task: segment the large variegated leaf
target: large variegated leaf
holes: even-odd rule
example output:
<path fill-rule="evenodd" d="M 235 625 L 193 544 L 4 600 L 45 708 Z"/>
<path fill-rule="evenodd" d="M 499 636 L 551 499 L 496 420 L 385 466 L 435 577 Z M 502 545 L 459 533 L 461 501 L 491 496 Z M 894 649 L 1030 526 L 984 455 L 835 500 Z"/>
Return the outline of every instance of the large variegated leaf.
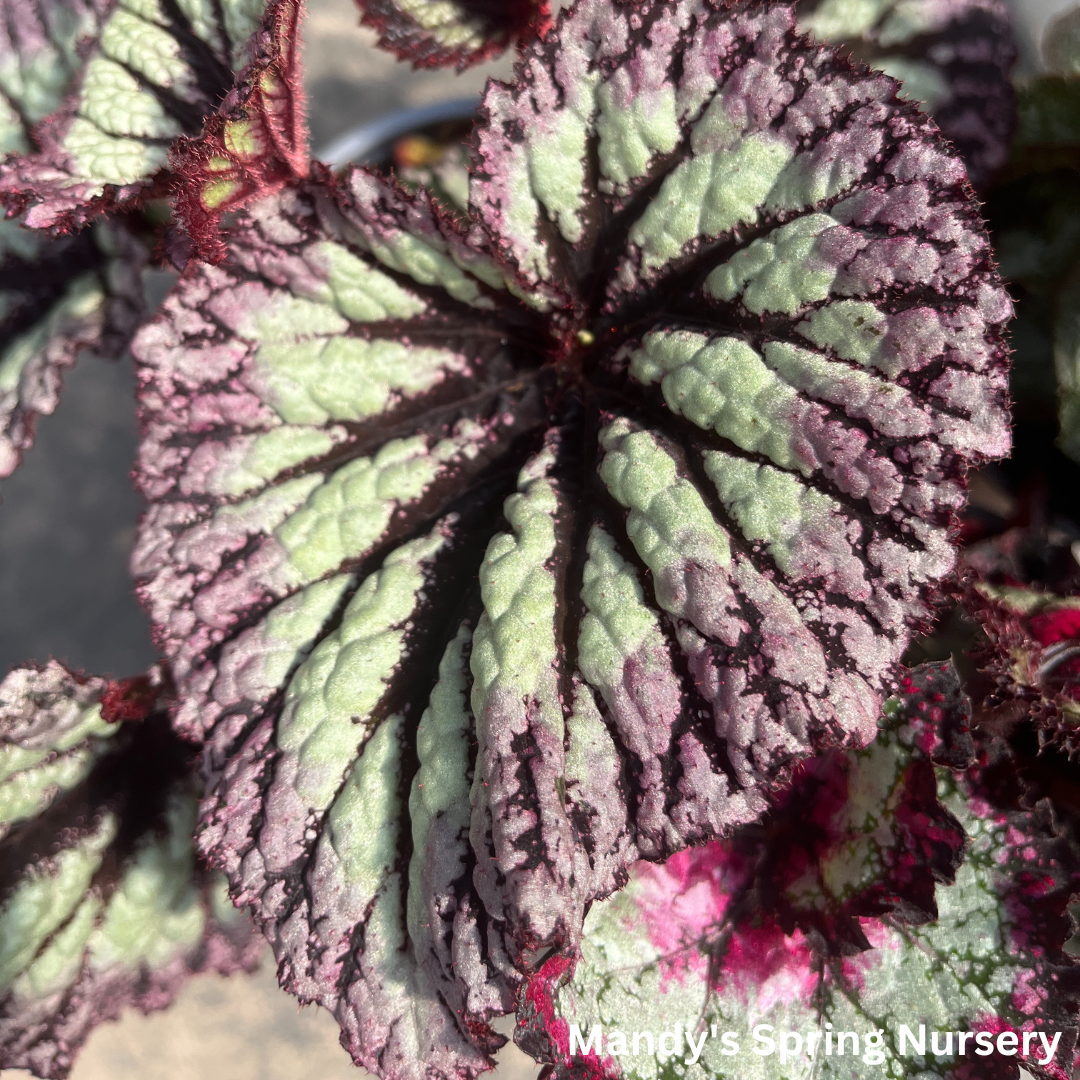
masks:
<path fill-rule="evenodd" d="M 936 793 L 968 834 L 967 852 L 954 878 L 938 879 L 935 921 L 908 926 L 894 916 L 861 917 L 862 950 L 840 955 L 811 929 L 822 899 L 818 888 L 795 893 L 802 917 L 784 921 L 760 873 L 771 862 L 771 847 L 749 833 L 676 855 L 663 867 L 638 863 L 624 892 L 593 906 L 586 920 L 579 962 L 551 959 L 521 995 L 515 1038 L 539 1059 L 555 1062 L 555 1076 L 728 1078 L 742 1080 L 888 1077 L 922 1079 L 1015 1076 L 1017 1060 L 1035 1076 L 1068 1079 L 1078 1063 L 1077 1030 L 1080 967 L 1063 949 L 1075 928 L 1067 909 L 1080 883 L 1080 852 L 1060 834 L 1047 802 L 1024 810 L 997 788 L 1015 786 L 1015 763 L 1001 746 L 990 749 L 972 772 L 957 774 L 939 766 Z M 930 765 L 923 752 L 941 748 L 929 716 L 944 711 L 933 699 L 940 673 L 917 696 L 922 714 L 891 703 L 876 743 L 850 758 L 849 786 L 832 819 L 855 827 L 850 839 L 825 850 L 811 881 L 842 891 L 879 877 L 887 866 L 871 856 L 875 842 L 895 831 L 906 815 L 894 788 L 897 772 Z"/>
<path fill-rule="evenodd" d="M 476 1072 L 497 1040 L 486 1024 L 548 949 L 576 950 L 585 906 L 621 885 L 634 858 L 657 859 L 755 819 L 798 762 L 826 745 L 867 743 L 911 628 L 930 618 L 936 581 L 954 566 L 949 538 L 968 461 L 1007 450 L 1001 325 L 1009 312 L 958 160 L 892 81 L 798 38 L 785 7 L 586 0 L 525 56 L 517 85 L 488 88 L 467 224 L 444 222 L 423 193 L 411 196 L 358 169 L 341 182 L 297 182 L 238 216 L 223 263 L 190 272 L 137 343 L 145 429 L 139 480 L 150 502 L 134 564 L 177 686 L 180 730 L 206 739 L 215 786 L 205 806 L 201 844 L 228 871 L 237 898 L 258 908 L 293 990 L 336 1010 L 357 1060 L 391 1074 Z"/>
<path fill-rule="evenodd" d="M 4 138 L 19 154 L 0 167 L 0 196 L 8 207 L 24 212 L 28 226 L 67 229 L 81 225 L 98 211 L 145 194 L 167 162 L 169 144 L 179 135 L 196 133 L 233 84 L 234 74 L 246 61 L 246 43 L 262 18 L 264 0 L 182 0 L 102 0 L 93 4 L 78 0 L 38 6 L 28 0 L 3 0 L 5 33 L 0 39 L 0 88 L 3 92 L 8 132 L 22 131 Z"/>
<path fill-rule="evenodd" d="M 141 272 L 148 253 L 140 242 L 119 224 L 102 222 L 78 236 L 50 239 L 21 227 L 17 221 L 0 221 L 0 477 L 9 476 L 33 441 L 36 417 L 52 413 L 58 403 L 64 369 L 72 366 L 81 350 L 88 349 L 107 358 L 116 358 L 126 346 L 144 309 Z"/>
<path fill-rule="evenodd" d="M 498 55 L 510 46 L 524 46 L 550 25 L 550 3 L 545 0 L 394 0 L 356 0 L 362 12 L 362 21 L 380 34 L 379 44 L 416 67 L 456 66 L 459 71 Z"/>
<path fill-rule="evenodd" d="M 1010 72 L 1017 55 L 1008 8 L 999 0 L 802 0 L 798 5 L 801 27 L 823 40 L 831 42 L 902 81 L 904 95 L 923 104 L 963 156 L 973 184 L 980 189 L 1006 160 L 1015 123 L 1015 102 Z"/>
<path fill-rule="evenodd" d="M 66 1077 L 74 1055 L 93 1027 L 132 1003 L 146 1011 L 166 1006 L 187 976 L 202 969 L 226 972 L 253 965 L 259 945 L 248 923 L 230 904 L 222 881 L 196 867 L 191 838 L 198 800 L 190 772 L 192 750 L 170 733 L 164 713 L 146 714 L 158 693 L 147 678 L 128 685 L 75 677 L 53 660 L 44 669 L 18 668 L 0 683 L 0 1068 L 28 1068 L 38 1077 Z M 123 718 L 138 714 L 139 720 L 125 725 Z"/>

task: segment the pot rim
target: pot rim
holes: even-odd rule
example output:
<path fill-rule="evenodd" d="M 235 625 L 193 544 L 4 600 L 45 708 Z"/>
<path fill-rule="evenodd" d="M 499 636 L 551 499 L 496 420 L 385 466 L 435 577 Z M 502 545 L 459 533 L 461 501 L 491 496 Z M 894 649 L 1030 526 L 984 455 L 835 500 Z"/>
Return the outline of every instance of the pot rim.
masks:
<path fill-rule="evenodd" d="M 347 131 L 321 148 L 314 156 L 332 168 L 339 168 L 351 162 L 365 163 L 380 146 L 419 128 L 446 121 L 467 118 L 476 114 L 480 103 L 478 96 L 445 100 L 399 110 Z"/>

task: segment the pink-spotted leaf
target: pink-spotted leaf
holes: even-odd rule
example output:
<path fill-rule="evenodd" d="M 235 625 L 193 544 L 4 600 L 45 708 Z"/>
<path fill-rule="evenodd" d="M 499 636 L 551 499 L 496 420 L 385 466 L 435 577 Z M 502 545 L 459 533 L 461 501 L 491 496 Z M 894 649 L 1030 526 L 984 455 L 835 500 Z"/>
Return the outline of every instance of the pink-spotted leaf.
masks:
<path fill-rule="evenodd" d="M 547 0 L 398 0 L 356 0 L 362 12 L 362 22 L 379 32 L 379 45 L 418 68 L 455 66 L 459 71 L 497 56 L 509 47 L 526 45 L 550 26 L 551 10 Z"/>
<path fill-rule="evenodd" d="M 955 673 L 937 666 L 924 671 L 886 706 L 881 732 L 871 748 L 850 754 L 847 799 L 833 810 L 833 821 L 857 828 L 820 853 L 812 889 L 794 894 L 798 918 L 786 923 L 766 884 L 773 851 L 749 831 L 675 856 L 664 865 L 637 864 L 623 893 L 592 906 L 585 925 L 579 962 L 554 957 L 533 977 L 520 999 L 516 1039 L 538 1058 L 554 1063 L 556 1077 L 651 1077 L 657 1075 L 763 1080 L 819 1077 L 856 1080 L 872 1075 L 960 1080 L 1015 1077 L 1017 1061 L 1034 1076 L 1067 1080 L 1077 1064 L 1077 1003 L 1080 996 L 1080 968 L 1064 948 L 1075 927 L 1067 909 L 1080 884 L 1080 852 L 1062 836 L 1047 802 L 1026 810 L 1000 794 L 995 774 L 1013 775 L 1016 767 L 1003 745 L 980 746 L 978 766 L 966 773 L 939 766 L 931 788 L 939 809 L 967 839 L 963 863 L 935 886 L 936 918 L 911 924 L 896 912 L 858 918 L 863 947 L 842 953 L 813 932 L 823 896 L 870 878 L 887 879 L 892 868 L 872 855 L 882 835 L 898 837 L 905 805 L 895 801 L 895 777 L 915 765 L 932 770 L 931 755 L 957 761 L 957 740 L 934 719 L 957 704 Z"/>
<path fill-rule="evenodd" d="M 851 3 L 846 0 L 801 0 L 797 7 L 802 28 L 901 80 L 903 95 L 923 104 L 961 154 L 974 187 L 984 189 L 994 172 L 1006 161 L 1016 120 L 1015 96 L 1010 75 L 1017 54 L 1008 7 L 999 0 L 868 0 Z"/>
<path fill-rule="evenodd" d="M 263 16 L 264 0 L 185 0 L 173 3 L 168 0 L 66 0 L 42 6 L 26 0 L 3 0 L 4 30 L 0 35 L 0 55 L 6 74 L 0 77 L 0 103 L 7 111 L 0 125 L 23 130 L 18 140 L 4 139 L 17 154 L 0 166 L 0 201 L 21 214 L 29 227 L 67 231 L 81 226 L 98 212 L 148 196 L 167 163 L 169 146 L 180 134 L 195 134 L 233 85 L 234 75 L 246 62 L 246 44 Z"/>
<path fill-rule="evenodd" d="M 116 359 L 127 345 L 144 310 L 141 275 L 148 253 L 143 245 L 119 223 L 102 221 L 75 237 L 50 238 L 24 228 L 15 220 L 0 221 L 0 478 L 10 475 L 33 442 L 37 416 L 51 414 L 58 404 L 64 370 L 70 367 L 84 348 L 108 359 Z"/>
<path fill-rule="evenodd" d="M 43 668 L 17 667 L 0 685 L 0 1068 L 24 1068 L 47 1080 L 66 1077 L 78 1049 L 94 1027 L 132 1004 L 146 1011 L 166 1006 L 189 975 L 201 971 L 229 972 L 253 966 L 261 944 L 247 920 L 231 906 L 222 879 L 196 865 L 192 841 L 199 791 L 191 771 L 193 751 L 170 732 L 165 712 L 152 709 L 161 692 L 154 675 L 118 684 L 75 676 L 53 660 Z"/>
<path fill-rule="evenodd" d="M 137 342 L 144 430 L 138 480 L 150 503 L 133 565 L 179 694 L 174 723 L 206 744 L 212 786 L 203 808 L 200 846 L 228 874 L 236 900 L 256 907 L 292 990 L 335 1011 L 356 1060 L 389 1076 L 475 1074 L 499 1040 L 488 1024 L 551 948 L 574 954 L 587 904 L 621 886 L 634 859 L 659 859 L 756 819 L 799 762 L 826 746 L 866 745 L 912 629 L 930 618 L 937 581 L 955 562 L 949 538 L 969 462 L 1008 449 L 1001 326 L 1009 312 L 959 160 L 893 82 L 800 37 L 783 6 L 587 1 L 526 52 L 515 85 L 491 84 L 477 131 L 470 217 L 447 219 L 423 190 L 411 195 L 362 170 L 296 181 L 237 215 L 222 263 L 191 269 Z"/>

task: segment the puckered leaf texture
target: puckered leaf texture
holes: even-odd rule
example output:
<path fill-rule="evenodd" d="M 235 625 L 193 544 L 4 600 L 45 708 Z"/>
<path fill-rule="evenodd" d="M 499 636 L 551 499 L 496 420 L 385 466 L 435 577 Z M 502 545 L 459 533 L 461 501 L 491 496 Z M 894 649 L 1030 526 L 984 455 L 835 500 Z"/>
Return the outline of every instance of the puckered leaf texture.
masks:
<path fill-rule="evenodd" d="M 800 0 L 797 6 L 802 28 L 903 81 L 903 95 L 922 103 L 963 156 L 976 189 L 984 187 L 994 172 L 1006 161 L 1015 124 L 1015 99 L 1010 73 L 1017 54 L 1008 8 L 999 0 Z"/>
<path fill-rule="evenodd" d="M 151 677 L 119 684 L 74 676 L 54 660 L 42 669 L 15 668 L 0 686 L 0 1068 L 19 1067 L 50 1080 L 66 1076 L 75 1053 L 96 1024 L 116 1017 L 124 1006 L 135 1005 L 146 1011 L 166 1006 L 190 973 L 208 970 L 227 972 L 252 967 L 261 944 L 248 921 L 231 906 L 222 879 L 197 867 L 191 838 L 199 795 L 190 772 L 192 750 L 171 733 L 165 713 L 150 710 L 159 693 Z"/>
<path fill-rule="evenodd" d="M 1060 834 L 1047 802 L 1025 810 L 1006 792 L 1015 785 L 1015 765 L 1004 745 L 979 746 L 976 768 L 957 773 L 930 760 L 961 764 L 976 747 L 961 726 L 943 732 L 937 724 L 959 705 L 955 671 L 937 666 L 914 673 L 898 700 L 888 702 L 879 738 L 866 750 L 848 754 L 846 792 L 830 809 L 832 843 L 819 846 L 814 875 L 800 874 L 796 864 L 784 903 L 778 905 L 767 872 L 773 850 L 743 829 L 731 840 L 677 854 L 663 866 L 638 863 L 624 892 L 595 905 L 587 916 L 579 963 L 553 957 L 522 993 L 515 1038 L 537 1057 L 555 1063 L 555 1076 L 598 1077 L 673 1075 L 747 1080 L 867 1077 L 1015 1077 L 1018 1061 L 1035 1076 L 1070 1078 L 1077 1063 L 1077 1002 L 1080 968 L 1063 949 L 1074 928 L 1067 908 L 1080 883 L 1080 853 Z M 882 836 L 899 839 L 910 813 L 895 784 L 924 785 L 939 821 L 922 821 L 926 839 L 940 842 L 942 818 L 967 838 L 963 864 L 936 878 L 934 921 L 905 920 L 900 911 L 858 917 L 863 946 L 842 953 L 813 931 L 822 893 L 834 899 L 868 880 L 884 882 L 897 865 L 874 850 Z M 917 865 L 928 848 L 895 847 Z M 802 909 L 794 921 L 783 917 L 793 902 Z"/>
<path fill-rule="evenodd" d="M 416 67 L 456 66 L 459 71 L 497 56 L 509 47 L 526 45 L 551 25 L 551 7 L 547 0 L 383 0 L 356 0 L 362 12 L 362 22 L 379 32 L 379 44 Z"/>
<path fill-rule="evenodd" d="M 757 819 L 800 762 L 824 746 L 867 745 L 912 629 L 930 618 L 936 583 L 955 563 L 949 536 L 970 461 L 1007 452 L 1002 325 L 1010 313 L 958 158 L 892 80 L 799 37 L 786 7 L 585 0 L 524 55 L 515 85 L 491 84 L 477 133 L 469 219 L 446 219 L 423 191 L 412 195 L 364 171 L 294 182 L 237 216 L 220 266 L 192 268 L 137 343 L 144 428 L 138 480 L 150 501 L 133 564 L 178 691 L 175 724 L 206 743 L 213 786 L 203 806 L 200 846 L 229 876 L 235 899 L 258 910 L 291 990 L 335 1010 L 356 1060 L 389 1076 L 473 1075 L 500 1041 L 488 1025 L 550 950 L 575 953 L 587 904 L 621 886 L 634 859 L 657 860 Z M 926 910 L 927 892 L 895 884 L 912 909 Z"/>
<path fill-rule="evenodd" d="M 96 3 L 68 0 L 42 5 L 26 0 L 4 0 L 0 52 L 0 104 L 7 113 L 0 118 L 6 148 L 21 151 L 0 167 L 0 200 L 24 215 L 28 227 L 64 230 L 79 227 L 100 211 L 146 194 L 167 162 L 169 144 L 182 133 L 195 134 L 233 85 L 234 73 L 246 63 L 246 44 L 262 17 L 264 0 L 100 0 Z"/>

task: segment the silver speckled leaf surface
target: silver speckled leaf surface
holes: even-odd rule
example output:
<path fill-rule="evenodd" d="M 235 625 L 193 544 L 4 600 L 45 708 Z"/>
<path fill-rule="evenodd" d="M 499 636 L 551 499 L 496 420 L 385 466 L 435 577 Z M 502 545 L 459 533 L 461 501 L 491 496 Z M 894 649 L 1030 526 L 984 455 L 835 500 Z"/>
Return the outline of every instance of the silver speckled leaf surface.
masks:
<path fill-rule="evenodd" d="M 756 819 L 799 762 L 824 745 L 866 745 L 912 629 L 929 619 L 936 583 L 955 563 L 949 536 L 970 462 L 1008 451 L 1001 328 L 1010 313 L 959 160 L 891 80 L 798 38 L 786 7 L 585 0 L 524 55 L 515 85 L 491 84 L 476 134 L 470 217 L 459 220 L 361 170 L 291 185 L 239 215 L 221 265 L 191 270 L 137 341 L 144 429 L 138 480 L 150 503 L 133 564 L 178 691 L 177 725 L 206 743 L 213 786 L 203 807 L 200 846 L 228 874 L 236 899 L 257 909 L 292 990 L 335 1011 L 357 1061 L 390 1076 L 474 1075 L 498 1042 L 488 1023 L 551 948 L 573 955 L 587 904 L 621 886 L 634 859 L 658 860 Z"/>
<path fill-rule="evenodd" d="M 999 0 L 802 0 L 797 5 L 801 27 L 818 38 L 831 43 L 902 81 L 902 94 L 921 104 L 933 117 L 964 159 L 974 187 L 984 189 L 995 171 L 1005 163 L 1016 124 L 1016 103 L 1010 72 L 1017 55 L 1009 8 Z"/>
<path fill-rule="evenodd" d="M 230 972 L 254 964 L 261 944 L 245 917 L 231 906 L 221 878 L 198 867 L 191 837 L 198 805 L 198 789 L 191 774 L 192 749 L 172 735 L 162 711 L 127 724 L 121 719 L 133 700 L 126 686 L 73 675 L 54 660 L 43 668 L 17 667 L 0 684 L 0 1025 L 0 1068 L 23 1068 L 49 1080 L 65 1077 L 79 1048 L 97 1024 L 117 1017 L 123 1008 L 132 1004 L 146 1011 L 166 1006 L 189 975 L 199 971 Z M 145 690 L 156 697 L 148 678 Z"/>

